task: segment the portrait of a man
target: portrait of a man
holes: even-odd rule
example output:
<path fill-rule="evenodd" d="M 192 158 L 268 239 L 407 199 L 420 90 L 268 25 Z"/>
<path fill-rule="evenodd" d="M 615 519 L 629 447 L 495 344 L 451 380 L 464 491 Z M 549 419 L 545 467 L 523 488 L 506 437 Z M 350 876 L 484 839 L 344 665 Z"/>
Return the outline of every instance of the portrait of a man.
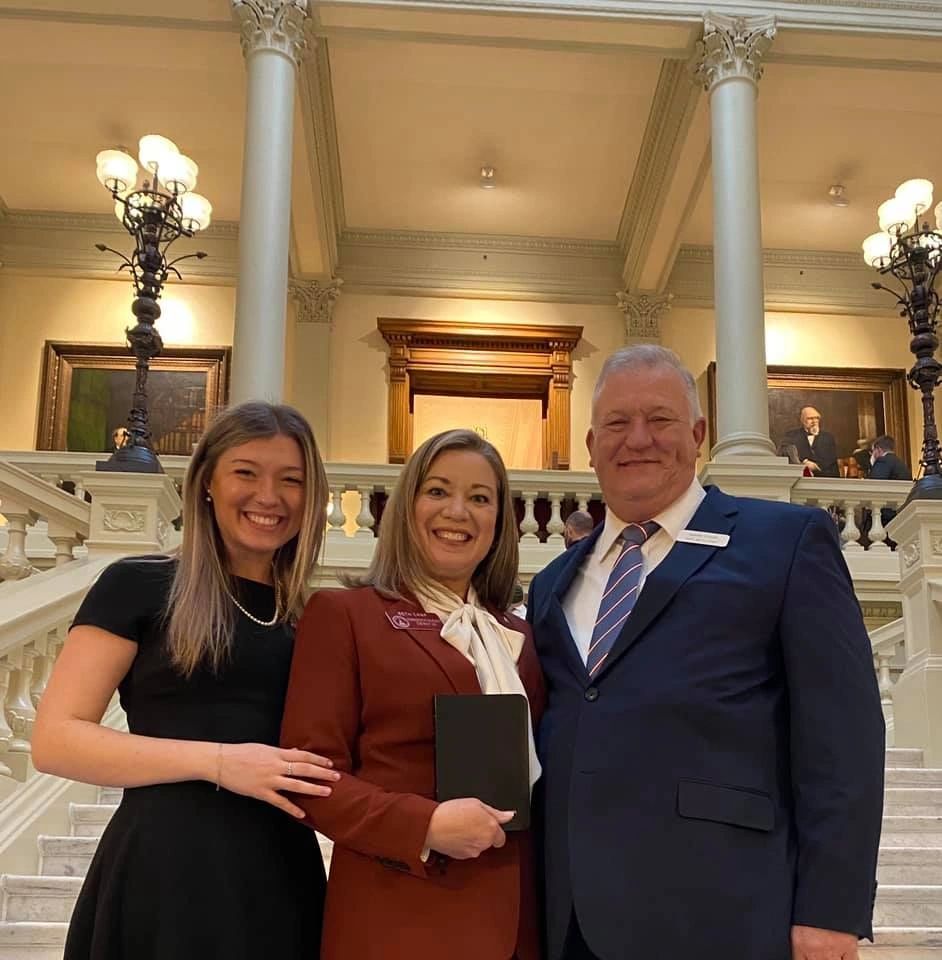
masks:
<path fill-rule="evenodd" d="M 840 477 L 837 460 L 837 450 L 835 438 L 830 432 L 822 429 L 822 415 L 814 406 L 807 405 L 801 408 L 799 415 L 800 425 L 783 436 L 783 444 L 795 446 L 799 462 L 811 470 L 812 475 L 824 477 Z"/>

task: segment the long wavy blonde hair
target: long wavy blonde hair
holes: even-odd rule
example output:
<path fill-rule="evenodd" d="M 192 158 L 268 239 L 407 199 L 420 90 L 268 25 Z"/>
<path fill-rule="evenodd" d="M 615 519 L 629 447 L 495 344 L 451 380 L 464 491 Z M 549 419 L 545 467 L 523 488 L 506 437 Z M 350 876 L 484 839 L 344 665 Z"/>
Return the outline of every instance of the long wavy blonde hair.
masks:
<path fill-rule="evenodd" d="M 348 586 L 372 586 L 385 597 L 398 598 L 407 593 L 416 596 L 423 591 L 424 586 L 434 581 L 433 571 L 427 569 L 419 543 L 414 507 L 415 501 L 435 459 L 451 449 L 479 453 L 494 470 L 498 486 L 496 498 L 498 509 L 493 544 L 473 573 L 472 582 L 480 603 L 504 611 L 510 604 L 519 564 L 518 529 L 506 468 L 497 449 L 475 432 L 467 429 L 454 429 L 434 435 L 417 448 L 406 463 L 383 512 L 378 537 L 371 564 L 363 574 L 344 578 Z"/>
<path fill-rule="evenodd" d="M 252 401 L 226 409 L 218 415 L 197 443 L 184 479 L 182 542 L 167 607 L 167 641 L 173 664 L 187 677 L 204 663 L 217 672 L 229 655 L 235 617 L 229 594 L 233 587 L 225 549 L 211 502 L 205 496 L 220 457 L 230 449 L 254 440 L 285 436 L 296 440 L 304 460 L 304 494 L 301 524 L 298 534 L 276 551 L 272 566 L 279 602 L 277 613 L 281 621 L 294 622 L 300 617 L 308 591 L 308 584 L 323 544 L 328 486 L 325 471 L 311 428 L 303 416 L 291 406 Z"/>

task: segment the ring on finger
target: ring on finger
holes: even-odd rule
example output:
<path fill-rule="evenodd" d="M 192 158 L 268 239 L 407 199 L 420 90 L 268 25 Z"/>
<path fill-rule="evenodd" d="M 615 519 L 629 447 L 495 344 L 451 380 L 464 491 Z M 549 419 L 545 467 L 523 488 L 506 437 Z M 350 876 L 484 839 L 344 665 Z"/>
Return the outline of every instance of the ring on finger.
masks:
<path fill-rule="evenodd" d="M 292 775 L 293 767 L 293 763 L 288 761 L 287 765 L 287 769 L 286 776 L 291 777 Z"/>

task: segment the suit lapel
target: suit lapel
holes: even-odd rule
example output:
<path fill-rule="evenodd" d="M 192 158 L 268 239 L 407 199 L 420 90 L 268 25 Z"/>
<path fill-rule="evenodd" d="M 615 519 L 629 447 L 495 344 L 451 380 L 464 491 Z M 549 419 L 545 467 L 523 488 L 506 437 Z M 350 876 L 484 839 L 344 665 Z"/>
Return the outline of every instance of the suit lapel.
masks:
<path fill-rule="evenodd" d="M 575 645 L 562 604 L 563 599 L 586 558 L 591 554 L 605 524 L 598 524 L 592 533 L 566 552 L 565 561 L 551 589 L 547 604 L 544 624 L 550 636 L 558 637 L 570 668 L 580 681 L 587 680 L 587 671 Z"/>
<path fill-rule="evenodd" d="M 390 628 L 400 633 L 407 634 L 439 667 L 457 694 L 480 694 L 481 690 L 474 667 L 462 654 L 443 639 L 440 634 L 440 627 L 428 626 L 416 626 L 416 617 L 425 618 L 424 610 L 417 602 L 405 599 L 386 602 L 386 617 Z M 396 626 L 397 619 L 403 626 Z"/>
<path fill-rule="evenodd" d="M 686 581 L 702 568 L 719 548 L 698 544 L 675 542 L 666 557 L 646 579 L 637 602 L 606 659 L 595 675 L 598 679 L 638 640 L 644 631 L 664 609 Z M 705 498 L 686 529 L 729 535 L 733 529 L 737 511 L 734 500 L 711 486 Z"/>

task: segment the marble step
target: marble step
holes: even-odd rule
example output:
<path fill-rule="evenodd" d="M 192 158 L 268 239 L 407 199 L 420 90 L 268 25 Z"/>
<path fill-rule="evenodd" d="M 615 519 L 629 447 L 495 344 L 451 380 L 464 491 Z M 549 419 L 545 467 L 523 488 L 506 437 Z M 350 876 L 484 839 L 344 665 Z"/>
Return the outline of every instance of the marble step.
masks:
<path fill-rule="evenodd" d="M 69 803 L 69 810 L 72 835 L 78 837 L 99 837 L 116 810 L 116 805 Z"/>
<path fill-rule="evenodd" d="M 120 803 L 123 795 L 123 789 L 119 787 L 98 787 L 98 797 L 97 801 L 99 804 L 112 805 L 116 805 Z"/>
<path fill-rule="evenodd" d="M 942 815 L 942 787 L 917 787 L 909 786 L 901 787 L 895 786 L 885 789 L 884 806 L 885 813 L 889 815 L 912 816 L 927 816 Z"/>
<path fill-rule="evenodd" d="M 82 878 L 75 877 L 23 876 L 5 875 L 0 878 L 0 889 L 2 893 L 2 920 L 9 922 L 68 922 L 82 883 Z"/>
<path fill-rule="evenodd" d="M 921 749 L 901 748 L 887 748 L 886 753 L 885 766 L 888 768 L 911 767 L 924 767 L 923 751 Z"/>
<path fill-rule="evenodd" d="M 0 956 L 5 960 L 62 960 L 63 951 L 67 930 L 67 923 L 33 923 L 0 921 Z"/>
<path fill-rule="evenodd" d="M 40 835 L 37 840 L 39 855 L 39 874 L 46 876 L 65 876 L 84 877 L 98 844 L 98 838 L 82 836 L 64 837 Z"/>
<path fill-rule="evenodd" d="M 892 767 L 885 770 L 885 784 L 887 788 L 912 787 L 942 787 L 942 769 L 917 767 L 913 768 L 903 767 Z"/>
<path fill-rule="evenodd" d="M 942 926 L 942 884 L 930 885 L 883 885 L 878 888 L 873 920 L 874 926 L 883 927 L 925 927 Z"/>
<path fill-rule="evenodd" d="M 938 960 L 942 955 L 942 927 L 875 927 L 875 944 L 861 942 L 859 950 L 861 960 Z"/>
<path fill-rule="evenodd" d="M 935 848 L 942 847 L 942 816 L 906 816 L 886 815 L 883 819 L 880 848 L 897 847 L 926 847 Z"/>

